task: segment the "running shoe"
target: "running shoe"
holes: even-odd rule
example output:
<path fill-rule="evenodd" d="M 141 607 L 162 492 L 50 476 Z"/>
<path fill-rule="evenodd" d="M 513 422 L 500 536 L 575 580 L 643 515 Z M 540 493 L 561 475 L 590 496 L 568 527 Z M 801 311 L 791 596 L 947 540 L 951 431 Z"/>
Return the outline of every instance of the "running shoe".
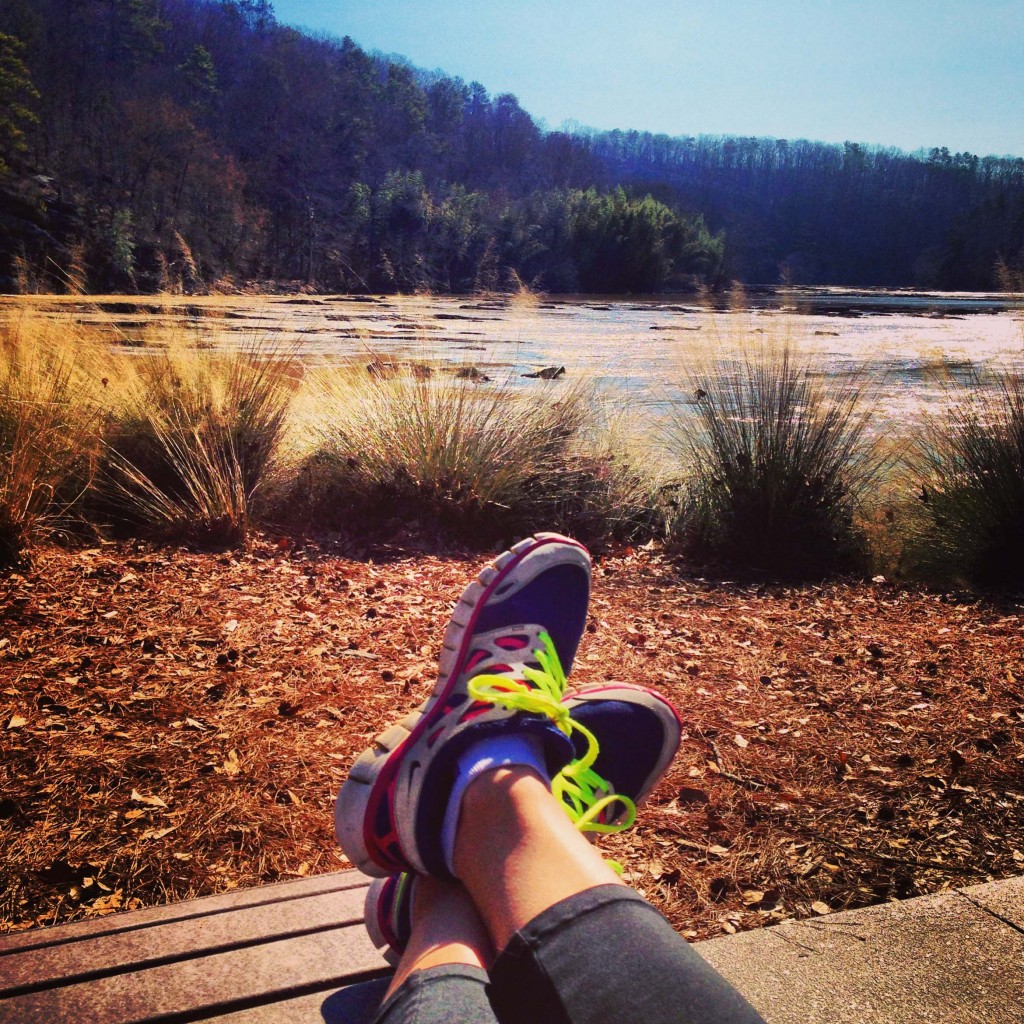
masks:
<path fill-rule="evenodd" d="M 411 933 L 412 894 L 416 876 L 406 872 L 390 875 L 386 878 L 375 878 L 368 889 L 364 906 L 364 921 L 372 943 L 392 966 L 396 967 L 408 943 Z"/>
<path fill-rule="evenodd" d="M 574 757 L 569 708 L 563 703 L 566 682 L 586 621 L 590 583 L 590 556 L 581 544 L 556 534 L 541 533 L 520 542 L 501 555 L 469 585 L 457 603 L 445 633 L 437 683 L 424 706 L 379 735 L 372 746 L 357 759 L 335 803 L 335 823 L 338 840 L 347 857 L 367 874 L 383 876 L 407 870 L 450 879 L 441 842 L 442 825 L 460 754 L 484 738 L 511 731 L 539 738 L 550 778 Z"/>
<path fill-rule="evenodd" d="M 632 825 L 637 807 L 645 801 L 670 764 L 679 746 L 680 722 L 672 706 L 657 692 L 626 684 L 612 684 L 586 689 L 564 699 L 579 727 L 573 734 L 579 756 L 553 778 L 552 788 L 579 829 L 585 833 L 621 832 Z M 363 917 L 372 942 L 390 964 L 397 965 L 409 941 L 412 928 L 411 913 L 415 875 L 405 872 L 374 879 L 368 889 Z M 598 745 L 592 761 L 589 757 L 590 750 L 589 733 Z"/>
<path fill-rule="evenodd" d="M 678 749 L 681 736 L 680 720 L 672 705 L 655 691 L 633 685 L 616 683 L 589 688 L 567 696 L 565 702 L 576 728 L 572 733 L 577 757 L 552 779 L 552 791 L 581 831 L 588 833 L 617 832 L 629 827 L 635 819 L 636 807 L 644 802 L 670 765 Z"/>

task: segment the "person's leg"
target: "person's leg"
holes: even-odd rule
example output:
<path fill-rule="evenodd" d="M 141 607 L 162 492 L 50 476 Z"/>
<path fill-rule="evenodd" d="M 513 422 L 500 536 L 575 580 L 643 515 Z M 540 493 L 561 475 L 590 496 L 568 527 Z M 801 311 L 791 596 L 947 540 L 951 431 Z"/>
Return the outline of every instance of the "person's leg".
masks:
<path fill-rule="evenodd" d="M 493 959 L 493 948 L 487 932 L 469 896 L 461 885 L 418 876 L 415 881 L 412 894 L 411 929 L 400 961 L 375 1020 L 375 1024 L 449 1024 L 452 1020 L 474 1024 L 497 1024 L 487 993 L 488 978 L 485 966 Z"/>
<path fill-rule="evenodd" d="M 607 1022 L 642 1021 L 646 1024 L 754 1024 L 762 1019 L 722 978 L 699 957 L 658 912 L 619 879 L 571 823 L 543 780 L 526 768 L 502 768 L 476 778 L 464 796 L 455 844 L 454 865 L 500 953 L 491 970 L 491 1000 L 502 1024 L 603 1024 Z"/>
<path fill-rule="evenodd" d="M 471 899 L 462 885 L 422 876 L 416 878 L 413 890 L 411 932 L 387 993 L 389 997 L 415 971 L 446 964 L 462 964 L 486 970 L 494 955 L 494 949 L 487 931 Z"/>
<path fill-rule="evenodd" d="M 453 858 L 456 873 L 469 893 L 497 949 L 503 949 L 514 934 L 548 907 L 578 892 L 603 884 L 625 885 L 575 827 L 556 800 L 551 797 L 549 783 L 530 770 L 518 767 L 496 769 L 475 779 L 463 796 Z"/>
<path fill-rule="evenodd" d="M 500 557 L 463 593 L 446 631 L 438 683 L 426 705 L 378 737 L 355 764 L 335 806 L 338 837 L 348 857 L 369 873 L 383 876 L 402 870 L 464 881 L 496 945 L 505 947 L 492 968 L 496 991 L 512 1020 L 524 1019 L 523 1007 L 538 998 L 545 1013 L 531 1024 L 615 1020 L 737 1022 L 760 1020 L 739 996 L 706 967 L 654 909 L 620 883 L 569 820 L 618 819 L 600 793 L 627 794 L 626 807 L 650 791 L 678 743 L 678 722 L 660 700 L 583 701 L 565 695 L 566 678 L 586 623 L 590 562 L 580 544 L 544 533 L 519 543 Z M 664 740 L 642 764 L 646 728 L 600 728 L 622 714 L 635 722 L 644 719 Z M 437 965 L 413 971 L 395 994 L 396 999 L 436 971 L 454 969 Z M 554 776 L 567 803 L 564 807 L 548 790 Z M 619 949 L 617 928 L 629 936 L 629 949 Z M 597 747 L 619 751 L 603 759 Z M 591 716 L 591 727 L 579 728 L 580 719 Z M 578 814 L 581 803 L 591 805 L 586 815 Z"/>

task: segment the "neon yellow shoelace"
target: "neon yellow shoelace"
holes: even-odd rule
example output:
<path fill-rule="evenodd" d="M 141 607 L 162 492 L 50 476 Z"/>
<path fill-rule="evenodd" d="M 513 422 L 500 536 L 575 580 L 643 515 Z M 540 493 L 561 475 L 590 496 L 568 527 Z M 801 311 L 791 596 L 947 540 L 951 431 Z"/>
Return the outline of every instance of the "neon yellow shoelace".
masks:
<path fill-rule="evenodd" d="M 567 680 L 550 635 L 542 631 L 539 636 L 544 647 L 533 652 L 541 668 L 524 667 L 524 681 L 494 674 L 481 674 L 470 680 L 466 689 L 473 700 L 500 705 L 511 710 L 547 715 L 565 735 L 570 736 L 574 730 L 582 734 L 588 745 L 585 753 L 565 766 L 552 780 L 552 792 L 580 832 L 605 834 L 619 832 L 631 827 L 637 817 L 634 801 L 625 795 L 612 793 L 610 784 L 592 769 L 600 750 L 598 741 L 591 731 L 573 719 L 563 700 Z M 615 804 L 622 804 L 626 810 L 626 817 L 618 824 L 607 824 L 597 820 L 606 809 Z"/>
<path fill-rule="evenodd" d="M 547 715 L 566 736 L 571 735 L 572 729 L 581 727 L 571 720 L 569 711 L 562 702 L 567 680 L 550 635 L 543 631 L 538 635 L 544 647 L 532 652 L 542 668 L 523 667 L 523 680 L 495 674 L 483 673 L 472 678 L 467 685 L 468 695 L 475 700 L 502 706 L 510 710 Z"/>

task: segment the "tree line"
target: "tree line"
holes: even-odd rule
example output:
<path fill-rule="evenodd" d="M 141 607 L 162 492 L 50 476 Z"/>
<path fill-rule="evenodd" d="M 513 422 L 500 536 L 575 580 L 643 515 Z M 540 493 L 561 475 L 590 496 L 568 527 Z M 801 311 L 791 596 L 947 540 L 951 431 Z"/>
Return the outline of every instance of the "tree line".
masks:
<path fill-rule="evenodd" d="M 714 138 L 675 139 L 636 132 L 544 131 L 511 94 L 491 96 L 482 85 L 364 51 L 353 41 L 302 32 L 277 23 L 270 0 L 6 0 L 0 10 L 0 291 L 69 287 L 110 290 L 197 290 L 247 281 L 297 281 L 326 291 L 499 290 L 518 280 L 549 291 L 642 292 L 718 287 L 730 279 L 987 288 L 1024 266 L 1024 162 L 774 140 Z"/>
<path fill-rule="evenodd" d="M 786 278 L 796 283 L 931 287 L 968 290 L 1021 286 L 1024 275 L 1024 159 L 952 153 L 944 147 L 909 155 L 897 149 L 848 142 L 841 145 L 779 139 L 722 137 L 670 137 L 637 132 L 583 132 L 611 175 L 629 188 L 650 187 L 655 194 L 702 209 L 709 222 L 727 231 L 733 276 L 758 283 Z"/>

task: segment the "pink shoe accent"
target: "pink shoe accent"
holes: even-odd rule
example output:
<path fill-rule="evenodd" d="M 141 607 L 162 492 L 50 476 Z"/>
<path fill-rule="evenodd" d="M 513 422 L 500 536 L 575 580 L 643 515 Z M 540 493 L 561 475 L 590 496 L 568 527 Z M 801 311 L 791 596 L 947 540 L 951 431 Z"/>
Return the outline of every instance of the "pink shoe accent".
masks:
<path fill-rule="evenodd" d="M 513 651 L 521 650 L 527 647 L 529 640 L 528 636 L 520 635 L 511 635 L 509 636 L 500 638 L 495 641 L 496 645 L 506 650 Z"/>

